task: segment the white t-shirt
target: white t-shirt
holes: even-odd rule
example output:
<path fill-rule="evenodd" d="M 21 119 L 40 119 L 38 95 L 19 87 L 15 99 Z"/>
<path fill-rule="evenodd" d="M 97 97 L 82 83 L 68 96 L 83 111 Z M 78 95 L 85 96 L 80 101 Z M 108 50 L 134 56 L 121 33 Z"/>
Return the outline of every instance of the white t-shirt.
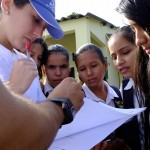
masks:
<path fill-rule="evenodd" d="M 102 102 L 110 106 L 116 107 L 115 106 L 114 101 L 111 99 L 114 99 L 114 97 L 118 97 L 117 93 L 113 90 L 113 88 L 109 86 L 109 85 L 105 80 L 104 83 L 106 87 L 108 92 L 107 97 L 105 102 L 103 99 L 102 99 L 98 97 L 89 89 L 85 83 L 82 85 L 82 89 L 84 90 L 86 97 L 94 101 L 98 102 Z"/>
<path fill-rule="evenodd" d="M 27 56 L 21 53 L 16 50 L 15 51 L 14 49 L 15 53 L 12 52 L 6 48 L 4 46 L 0 45 L 0 80 L 5 83 L 6 82 L 9 80 L 11 74 L 12 68 L 14 64 L 15 60 L 23 58 L 26 58 Z M 34 102 L 37 103 L 45 100 L 46 99 L 45 96 L 42 91 L 40 84 L 39 77 L 37 76 L 33 81 L 28 89 L 24 94 L 24 96 L 30 99 Z"/>

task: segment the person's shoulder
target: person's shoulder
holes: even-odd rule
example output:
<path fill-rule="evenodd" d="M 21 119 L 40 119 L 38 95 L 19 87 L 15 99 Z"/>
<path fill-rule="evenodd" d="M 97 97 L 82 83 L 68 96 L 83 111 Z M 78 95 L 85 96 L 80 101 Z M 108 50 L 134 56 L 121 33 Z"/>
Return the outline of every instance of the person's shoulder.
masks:
<path fill-rule="evenodd" d="M 119 94 L 117 93 L 120 93 L 119 88 L 117 86 L 109 84 L 107 81 L 103 81 L 106 88 L 107 88 L 108 94 L 109 95 L 113 96 L 114 97 L 118 97 Z"/>
<path fill-rule="evenodd" d="M 0 57 L 3 58 L 1 57 L 5 58 L 8 57 L 6 58 L 12 57 L 12 52 L 8 49 L 2 45 L 0 43 Z"/>
<path fill-rule="evenodd" d="M 130 78 L 124 78 L 122 82 L 124 88 L 130 81 Z"/>
<path fill-rule="evenodd" d="M 120 96 L 120 91 L 118 87 L 113 85 L 110 85 L 110 86 L 117 94 L 118 95 Z"/>
<path fill-rule="evenodd" d="M 110 87 L 114 90 L 117 95 L 117 97 L 114 97 L 113 100 L 116 108 L 123 108 L 123 100 L 121 94 L 121 92 L 118 87 L 114 86 L 115 85 L 110 85 Z"/>
<path fill-rule="evenodd" d="M 15 52 L 19 59 L 20 58 L 26 58 L 28 57 L 24 54 L 15 49 L 14 50 Z"/>
<path fill-rule="evenodd" d="M 134 82 L 132 78 L 127 78 L 122 81 L 122 86 L 123 90 L 128 90 L 134 88 Z"/>
<path fill-rule="evenodd" d="M 47 81 L 43 83 L 43 91 L 46 96 L 47 92 L 49 93 L 53 91 L 54 88 L 53 88 Z"/>

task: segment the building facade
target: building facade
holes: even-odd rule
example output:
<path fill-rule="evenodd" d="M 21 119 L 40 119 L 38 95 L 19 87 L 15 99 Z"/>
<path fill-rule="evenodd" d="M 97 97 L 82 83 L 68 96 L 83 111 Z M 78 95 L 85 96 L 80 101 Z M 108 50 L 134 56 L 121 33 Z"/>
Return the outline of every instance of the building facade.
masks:
<path fill-rule="evenodd" d="M 58 21 L 61 27 L 64 32 L 64 37 L 60 40 L 55 40 L 48 35 L 47 31 L 44 32 L 43 36 L 46 41 L 48 45 L 55 44 L 60 44 L 67 48 L 69 50 L 70 56 L 70 64 L 72 69 L 72 74 L 78 81 L 78 77 L 76 69 L 73 58 L 73 55 L 78 48 L 82 45 L 88 43 L 92 43 L 100 47 L 102 51 L 108 62 L 108 71 L 107 71 L 105 79 L 107 80 L 109 84 L 118 86 L 119 87 L 122 80 L 122 76 L 117 72 L 113 65 L 112 60 L 110 57 L 107 45 L 107 42 L 110 35 L 115 31 L 117 27 L 110 23 L 90 13 L 88 13 L 84 15 L 73 13 L 71 15 L 67 17 L 62 17 L 60 21 L 59 19 Z"/>

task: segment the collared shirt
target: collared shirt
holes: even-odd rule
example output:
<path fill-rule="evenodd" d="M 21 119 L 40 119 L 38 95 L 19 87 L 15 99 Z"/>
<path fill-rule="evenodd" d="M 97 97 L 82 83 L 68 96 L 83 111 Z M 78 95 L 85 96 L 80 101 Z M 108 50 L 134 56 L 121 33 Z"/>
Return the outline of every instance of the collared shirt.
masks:
<path fill-rule="evenodd" d="M 139 106 L 139 104 L 136 93 L 135 89 L 135 85 L 133 79 L 130 78 L 128 83 L 127 84 L 123 90 L 122 88 L 124 87 L 121 87 L 121 91 L 124 90 L 128 90 L 132 88 L 133 86 L 134 92 L 134 96 L 133 94 L 134 98 L 134 106 L 135 108 L 144 107 L 144 104 L 141 105 L 143 106 Z M 139 94 L 138 96 L 140 96 Z"/>
<path fill-rule="evenodd" d="M 44 93 L 46 96 L 48 92 L 49 95 L 53 90 L 54 89 L 47 81 L 47 79 L 44 83 Z"/>
<path fill-rule="evenodd" d="M 133 86 L 133 89 L 135 89 L 135 85 L 133 80 L 134 79 L 130 78 L 128 83 L 127 84 L 124 89 L 121 90 L 128 90 L 132 88 Z M 139 108 L 139 105 L 138 100 L 136 95 L 136 91 L 134 90 L 134 96 L 133 94 L 134 98 L 134 106 L 135 108 Z"/>
<path fill-rule="evenodd" d="M 82 85 L 82 89 L 84 90 L 86 97 L 94 101 L 98 102 L 102 102 L 110 106 L 116 107 L 115 106 L 115 105 L 113 101 L 114 97 L 118 97 L 117 93 L 113 90 L 113 88 L 109 86 L 109 85 L 105 80 L 104 82 L 105 85 L 107 89 L 108 94 L 107 92 L 107 94 L 106 101 L 96 96 L 88 87 L 85 83 Z"/>
<path fill-rule="evenodd" d="M 134 82 L 132 78 L 130 78 L 129 81 L 125 87 L 124 90 L 128 90 L 132 88 L 132 87 L 135 88 L 135 86 Z"/>

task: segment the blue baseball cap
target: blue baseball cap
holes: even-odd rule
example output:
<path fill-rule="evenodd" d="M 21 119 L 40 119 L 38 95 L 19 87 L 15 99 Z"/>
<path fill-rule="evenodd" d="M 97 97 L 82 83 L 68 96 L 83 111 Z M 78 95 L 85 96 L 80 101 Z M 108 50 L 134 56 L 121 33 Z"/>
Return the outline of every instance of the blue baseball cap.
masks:
<path fill-rule="evenodd" d="M 57 21 L 55 18 L 55 0 L 29 0 L 29 1 L 32 6 L 36 11 L 41 18 L 48 24 L 47 29 L 50 35 L 55 39 L 60 39 L 62 38 L 64 34 Z"/>

